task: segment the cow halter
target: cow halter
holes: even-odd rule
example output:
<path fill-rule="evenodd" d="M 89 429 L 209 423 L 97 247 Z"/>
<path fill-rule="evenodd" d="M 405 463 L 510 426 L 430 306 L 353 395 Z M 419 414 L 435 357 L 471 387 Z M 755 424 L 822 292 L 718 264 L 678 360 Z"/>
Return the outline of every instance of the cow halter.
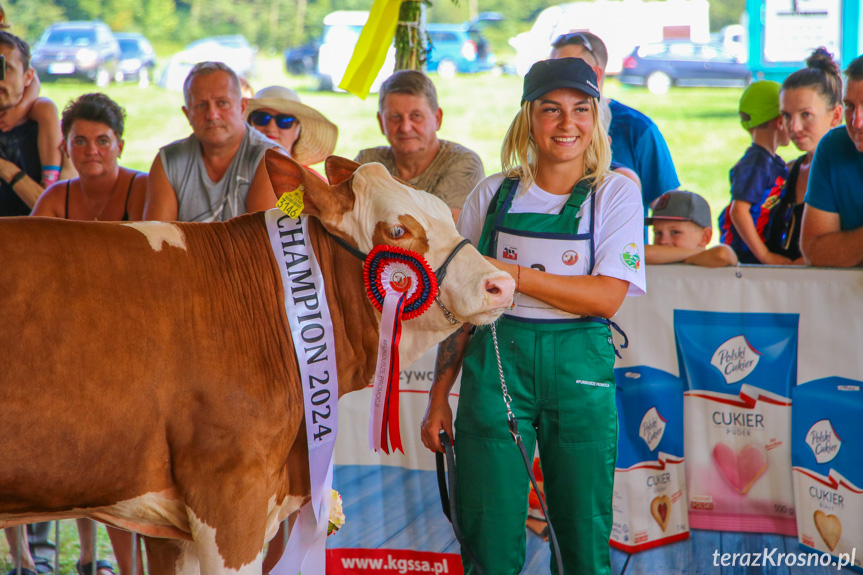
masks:
<path fill-rule="evenodd" d="M 457 244 L 444 261 L 442 265 L 434 272 L 438 286 L 441 286 L 446 275 L 448 266 L 460 250 L 471 242 L 467 239 L 464 239 Z M 341 238 L 333 234 L 330 234 L 336 242 L 350 253 L 362 261 L 365 261 L 367 255 L 360 250 L 351 245 Z M 461 323 L 445 305 L 440 298 L 439 290 L 434 300 L 441 309 L 444 316 L 451 325 L 455 325 Z"/>

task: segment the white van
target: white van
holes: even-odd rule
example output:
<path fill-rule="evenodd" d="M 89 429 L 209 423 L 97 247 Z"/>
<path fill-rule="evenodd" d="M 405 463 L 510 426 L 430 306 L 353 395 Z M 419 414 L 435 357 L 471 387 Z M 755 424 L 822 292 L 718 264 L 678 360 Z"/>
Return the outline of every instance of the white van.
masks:
<path fill-rule="evenodd" d="M 340 90 L 338 86 L 342 80 L 355 48 L 361 32 L 369 17 L 369 11 L 359 11 L 339 10 L 329 14 L 323 19 L 324 27 L 321 47 L 319 51 L 317 69 L 316 73 L 319 83 L 319 90 Z M 395 48 L 391 45 L 388 51 L 386 59 L 378 75 L 372 85 L 371 92 L 377 92 L 382 82 L 393 73 L 395 66 Z"/>
<path fill-rule="evenodd" d="M 646 2 L 642 0 L 596 0 L 592 2 L 575 2 L 552 6 L 540 12 L 531 30 L 510 39 L 509 42 L 517 52 L 515 63 L 518 74 L 523 76 L 536 61 L 547 58 L 551 50 L 551 44 L 559 35 L 573 31 L 589 31 L 600 37 L 606 45 L 610 57 L 606 72 L 611 75 L 621 73 L 623 60 L 639 45 L 654 43 L 670 38 L 683 38 L 697 42 L 709 42 L 709 4 L 707 0 L 667 0 Z"/>

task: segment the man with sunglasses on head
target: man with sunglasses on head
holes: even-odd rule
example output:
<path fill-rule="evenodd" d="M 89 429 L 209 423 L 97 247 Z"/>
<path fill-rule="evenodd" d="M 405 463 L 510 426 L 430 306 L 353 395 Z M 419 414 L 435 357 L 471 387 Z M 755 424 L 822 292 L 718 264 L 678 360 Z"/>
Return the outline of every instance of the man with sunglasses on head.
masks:
<path fill-rule="evenodd" d="M 361 150 L 355 160 L 361 164 L 376 162 L 383 164 L 392 175 L 401 179 L 416 187 L 440 198 L 449 206 L 456 221 L 468 195 L 479 182 L 484 179 L 484 169 L 479 156 L 473 151 L 457 143 L 438 139 L 437 132 L 441 127 L 443 112 L 438 105 L 436 90 L 431 80 L 422 71 L 402 70 L 395 73 L 382 83 L 379 93 L 379 110 L 377 116 L 380 128 L 390 145 Z"/>
<path fill-rule="evenodd" d="M 143 219 L 166 221 L 223 221 L 244 213 L 275 208 L 276 200 L 263 160 L 265 150 L 279 145 L 247 125 L 244 119 L 248 101 L 242 98 L 239 80 L 235 72 L 225 64 L 217 62 L 204 62 L 194 65 L 184 83 L 184 105 L 182 109 L 193 131 L 190 136 L 161 148 L 151 167 Z"/>
<path fill-rule="evenodd" d="M 607 106 L 612 114 L 609 129 L 613 161 L 635 171 L 641 181 L 643 204 L 646 216 L 650 203 L 666 192 L 677 189 L 680 184 L 668 147 L 661 133 L 652 120 L 640 112 L 613 100 L 602 97 L 599 106 Z M 559 36 L 553 43 L 550 59 L 569 57 L 580 58 L 586 61 L 596 73 L 600 90 L 602 90 L 608 61 L 608 53 L 604 42 L 595 34 L 588 32 L 573 32 Z"/>

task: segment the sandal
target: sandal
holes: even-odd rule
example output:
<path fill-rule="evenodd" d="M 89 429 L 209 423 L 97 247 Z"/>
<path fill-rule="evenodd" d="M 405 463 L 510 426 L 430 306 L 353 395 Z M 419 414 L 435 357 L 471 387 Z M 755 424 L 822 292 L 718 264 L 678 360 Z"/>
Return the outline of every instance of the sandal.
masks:
<path fill-rule="evenodd" d="M 115 575 L 116 575 L 113 565 L 108 560 L 97 560 L 94 572 L 93 567 L 93 562 L 81 565 L 80 560 L 76 564 L 76 568 L 78 575 L 93 575 L 94 573 L 98 574 L 98 571 L 102 570 L 106 570 Z"/>

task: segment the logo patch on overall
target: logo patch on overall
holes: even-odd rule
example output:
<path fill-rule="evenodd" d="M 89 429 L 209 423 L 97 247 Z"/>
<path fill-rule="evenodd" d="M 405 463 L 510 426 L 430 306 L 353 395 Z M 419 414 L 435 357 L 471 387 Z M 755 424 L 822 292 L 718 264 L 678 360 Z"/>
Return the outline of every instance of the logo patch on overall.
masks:
<path fill-rule="evenodd" d="M 562 257 L 562 261 L 565 265 L 570 266 L 574 265 L 578 260 L 578 254 L 573 250 L 568 250 L 563 253 Z"/>
<path fill-rule="evenodd" d="M 626 245 L 621 254 L 621 259 L 625 266 L 634 271 L 638 270 L 641 264 L 641 259 L 637 247 L 635 243 L 631 243 Z"/>
<path fill-rule="evenodd" d="M 518 260 L 517 252 L 517 248 L 513 247 L 506 247 L 506 245 L 503 249 L 503 253 L 502 255 L 504 259 Z"/>

